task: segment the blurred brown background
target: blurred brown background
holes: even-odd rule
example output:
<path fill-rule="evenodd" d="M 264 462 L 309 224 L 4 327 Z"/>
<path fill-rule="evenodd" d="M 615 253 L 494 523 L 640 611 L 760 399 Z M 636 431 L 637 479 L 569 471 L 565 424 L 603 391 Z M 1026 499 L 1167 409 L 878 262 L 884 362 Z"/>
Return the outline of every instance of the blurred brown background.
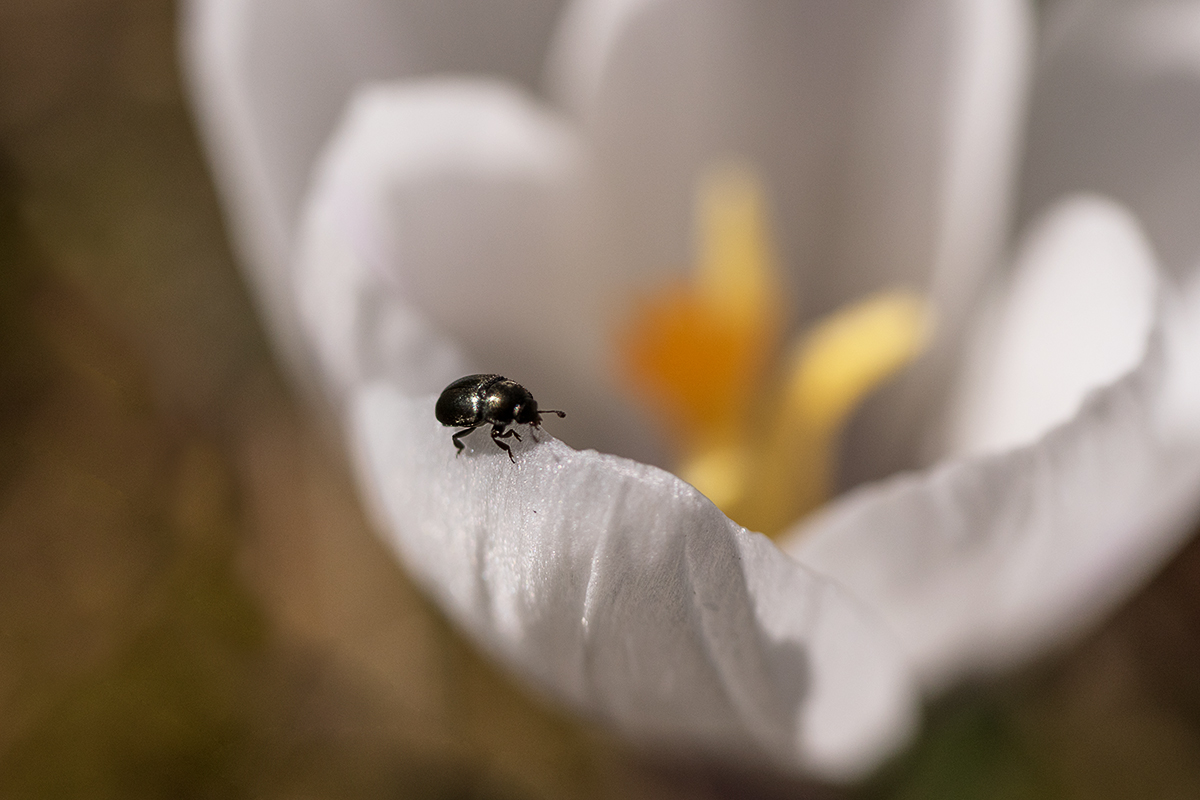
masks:
<path fill-rule="evenodd" d="M 774 797 L 842 794 L 726 767 L 652 758 L 536 702 L 480 659 L 416 591 L 367 528 L 336 443 L 293 398 L 275 367 L 226 244 L 214 197 L 179 84 L 175 53 L 175 8 L 165 0 L 0 0 L 0 797 L 76 798 L 203 797 Z M 854 794 L 875 797 L 1200 797 L 1200 545 L 1193 544 L 1137 599 L 1090 640 L 1000 685 L 968 687 L 938 704 L 919 745 Z"/>

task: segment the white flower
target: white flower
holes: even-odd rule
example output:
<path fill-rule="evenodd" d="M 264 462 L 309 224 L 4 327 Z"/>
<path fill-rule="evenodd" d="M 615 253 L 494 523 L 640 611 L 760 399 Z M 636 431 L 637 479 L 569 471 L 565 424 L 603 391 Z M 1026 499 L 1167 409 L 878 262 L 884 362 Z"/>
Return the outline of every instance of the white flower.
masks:
<path fill-rule="evenodd" d="M 839 780 L 864 774 L 910 735 L 920 698 L 970 673 L 1012 667 L 1083 631 L 1148 578 L 1188 533 L 1200 491 L 1200 235 L 1192 220 L 1200 203 L 1200 4 L 1055 5 L 1031 85 L 1033 12 L 1015 0 L 821 4 L 731 0 L 592 0 L 545 2 L 340 3 L 275 6 L 243 0 L 193 0 L 185 22 L 191 75 L 234 231 L 284 355 L 327 392 L 344 418 L 381 531 L 426 589 L 482 647 L 546 693 L 643 741 L 708 749 Z M 900 285 L 926 292 L 939 315 L 934 344 L 905 380 L 869 404 L 849 439 L 847 472 L 862 477 L 929 464 L 845 494 L 776 545 L 735 525 L 693 488 L 657 467 L 545 440 L 518 444 L 516 465 L 488 446 L 459 459 L 432 411 L 437 391 L 472 370 L 517 375 L 544 402 L 572 413 L 552 430 L 573 442 L 656 462 L 661 447 L 603 374 L 606 324 L 637 286 L 688 261 L 691 184 L 704 165 L 733 152 L 755 160 L 769 183 L 798 324 L 872 290 Z M 1000 261 L 1013 198 L 1025 232 L 1008 269 Z M 1136 209 L 1165 259 L 1165 279 L 1135 218 L 1115 201 L 1078 191 L 1102 191 Z"/>

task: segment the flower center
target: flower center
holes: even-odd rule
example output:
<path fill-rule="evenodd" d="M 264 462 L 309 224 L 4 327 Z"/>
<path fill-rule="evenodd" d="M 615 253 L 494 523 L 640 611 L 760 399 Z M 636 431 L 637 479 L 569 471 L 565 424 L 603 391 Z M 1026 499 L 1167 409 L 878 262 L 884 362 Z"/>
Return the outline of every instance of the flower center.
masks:
<path fill-rule="evenodd" d="M 741 525 L 775 536 L 826 500 L 831 493 L 838 442 L 848 417 L 870 392 L 920 354 L 929 331 L 929 314 L 924 300 L 908 291 L 878 293 L 819 320 L 786 348 L 782 340 L 784 312 L 780 274 L 771 244 L 763 189 L 753 170 L 741 164 L 725 164 L 708 171 L 699 181 L 696 208 L 698 240 L 697 264 L 690 277 L 647 294 L 638 303 L 617 340 L 618 363 L 633 392 L 672 434 L 679 452 L 678 473 Z"/>

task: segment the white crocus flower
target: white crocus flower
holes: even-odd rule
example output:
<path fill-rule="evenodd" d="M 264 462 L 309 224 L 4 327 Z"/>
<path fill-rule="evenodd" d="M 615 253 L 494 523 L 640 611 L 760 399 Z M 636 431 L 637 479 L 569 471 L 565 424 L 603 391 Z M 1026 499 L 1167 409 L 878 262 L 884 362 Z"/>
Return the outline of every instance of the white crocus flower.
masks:
<path fill-rule="evenodd" d="M 343 416 L 381 532 L 434 598 L 485 649 L 544 692 L 645 742 L 700 748 L 839 780 L 864 774 L 908 737 L 921 697 L 973 672 L 1011 667 L 1078 633 L 1130 593 L 1179 546 L 1200 497 L 1200 296 L 1189 276 L 1200 256 L 1198 136 L 1173 126 L 1200 122 L 1200 5 L 1057 6 L 1031 86 L 1033 12 L 1015 0 L 807 3 L 688 0 L 373 2 L 278 4 L 248 0 L 194 0 L 184 23 L 191 76 L 235 234 L 283 351 L 322 385 Z M 768 182 L 797 325 L 881 287 L 905 286 L 927 294 L 938 315 L 934 342 L 907 379 L 869 405 L 852 435 L 847 472 L 875 476 L 907 463 L 929 466 L 857 488 L 775 543 L 734 524 L 694 489 L 660 468 L 544 439 L 518 445 L 515 465 L 487 442 L 459 459 L 432 408 L 442 386 L 473 370 L 517 375 L 545 403 L 572 413 L 551 429 L 575 443 L 655 461 L 660 449 L 603 372 L 608 317 L 645 281 L 689 260 L 692 186 L 699 170 L 730 153 L 754 160 Z M 1010 269 L 997 269 L 1012 197 L 1025 224 Z M 1074 190 L 1102 190 L 1137 209 L 1169 263 L 1165 280 L 1136 219 L 1118 203 Z M 1021 145 L 1029 172 L 1012 190 Z M 1020 143 L 1027 108 L 1032 136 Z"/>

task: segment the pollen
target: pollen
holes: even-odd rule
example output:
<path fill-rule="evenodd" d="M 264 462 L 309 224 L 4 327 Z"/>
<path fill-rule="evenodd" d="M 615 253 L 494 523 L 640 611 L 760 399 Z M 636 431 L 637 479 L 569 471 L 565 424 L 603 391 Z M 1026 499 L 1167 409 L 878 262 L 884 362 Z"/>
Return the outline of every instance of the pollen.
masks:
<path fill-rule="evenodd" d="M 770 237 L 765 192 L 753 169 L 733 162 L 710 169 L 698 182 L 695 213 L 696 265 L 688 277 L 643 295 L 617 337 L 617 362 L 628 386 L 675 440 L 680 457 L 676 471 L 740 524 L 774 536 L 828 499 L 832 490 L 840 435 L 851 414 L 869 394 L 921 353 L 930 328 L 926 302 L 914 293 L 895 291 L 872 296 L 839 310 L 802 332 L 789 347 L 783 340 L 783 285 Z"/>

